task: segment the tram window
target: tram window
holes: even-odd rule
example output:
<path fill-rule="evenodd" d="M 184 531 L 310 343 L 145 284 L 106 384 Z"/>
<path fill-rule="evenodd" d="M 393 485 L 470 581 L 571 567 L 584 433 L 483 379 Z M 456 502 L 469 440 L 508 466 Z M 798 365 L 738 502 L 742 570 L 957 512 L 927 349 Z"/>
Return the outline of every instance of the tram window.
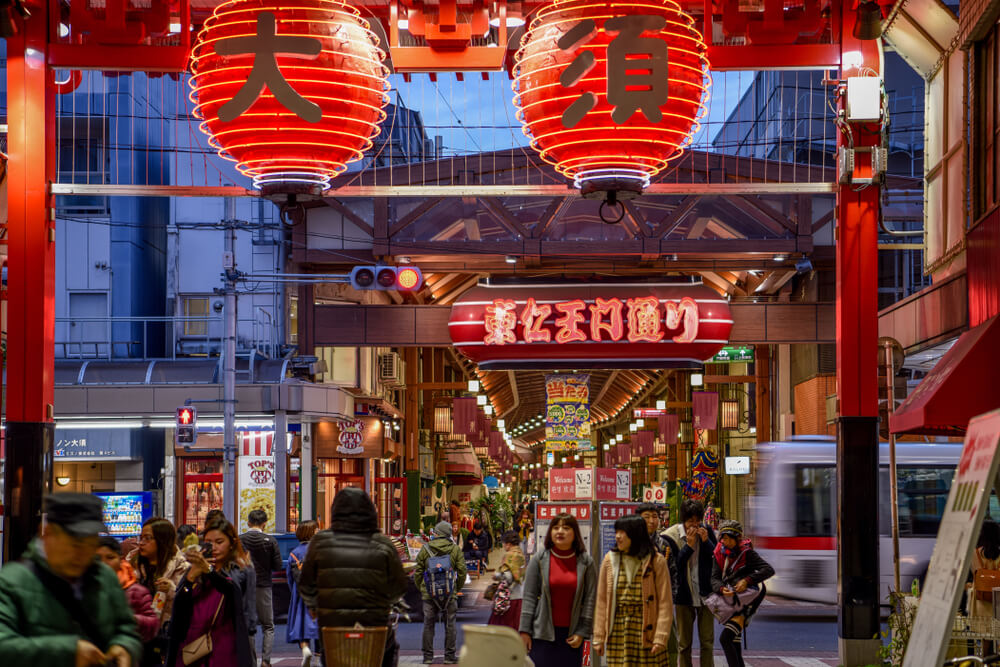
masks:
<path fill-rule="evenodd" d="M 901 537 L 936 536 L 947 500 L 955 468 L 929 468 L 897 467 L 898 490 L 898 509 L 899 531 Z M 888 468 L 884 467 L 880 470 L 879 509 L 880 534 L 887 536 L 891 534 L 891 517 L 889 509 L 889 499 L 890 493 Z"/>
<path fill-rule="evenodd" d="M 834 518 L 836 509 L 835 498 L 836 489 L 835 478 L 835 468 L 831 466 L 798 466 L 796 470 L 795 490 L 796 516 L 796 534 L 800 536 L 834 536 L 835 525 Z"/>

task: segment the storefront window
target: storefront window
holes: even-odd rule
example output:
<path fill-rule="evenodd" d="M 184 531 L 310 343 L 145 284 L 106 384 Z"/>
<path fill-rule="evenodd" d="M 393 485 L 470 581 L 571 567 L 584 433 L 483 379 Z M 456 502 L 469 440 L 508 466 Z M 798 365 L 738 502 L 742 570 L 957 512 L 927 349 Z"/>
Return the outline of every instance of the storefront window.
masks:
<path fill-rule="evenodd" d="M 210 459 L 184 459 L 184 476 L 182 490 L 183 510 L 182 508 L 183 523 L 194 525 L 199 528 L 203 527 L 207 513 L 212 509 L 222 509 L 223 505 L 222 480 L 222 460 L 214 458 Z"/>
<path fill-rule="evenodd" d="M 289 508 L 288 523 L 288 532 L 294 532 L 298 526 L 301 508 L 301 485 L 300 478 L 301 466 L 300 459 L 296 457 L 291 457 L 289 467 L 289 481 L 288 504 Z"/>
<path fill-rule="evenodd" d="M 364 488 L 363 466 L 365 459 L 317 459 L 317 468 L 316 492 L 317 502 L 317 517 L 322 519 L 322 527 L 327 528 L 330 524 L 330 507 L 337 492 L 346 487 Z"/>

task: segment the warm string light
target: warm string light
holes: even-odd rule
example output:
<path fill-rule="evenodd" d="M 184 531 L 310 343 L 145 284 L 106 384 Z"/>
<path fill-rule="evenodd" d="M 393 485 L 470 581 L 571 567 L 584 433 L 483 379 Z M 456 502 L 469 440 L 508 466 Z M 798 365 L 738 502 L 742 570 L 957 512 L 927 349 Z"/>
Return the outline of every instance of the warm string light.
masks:
<path fill-rule="evenodd" d="M 326 189 L 331 181 L 371 148 L 386 115 L 384 108 L 389 101 L 386 69 L 377 38 L 356 8 L 338 0 L 295 0 L 277 3 L 231 0 L 217 7 L 199 34 L 191 56 L 190 100 L 195 103 L 194 115 L 202 120 L 200 127 L 221 157 L 236 163 L 239 172 L 253 179 L 255 187 L 302 184 Z M 294 91 L 321 109 L 322 117 L 318 123 L 307 122 L 285 107 L 266 86 L 246 112 L 226 123 L 219 118 L 219 110 L 244 86 L 254 65 L 254 54 L 220 56 L 214 49 L 219 40 L 256 36 L 258 14 L 265 12 L 275 14 L 277 36 L 305 36 L 321 41 L 320 53 L 313 59 L 281 54 L 274 56 L 284 78 Z"/>
<path fill-rule="evenodd" d="M 707 116 L 710 80 L 706 46 L 692 19 L 672 0 L 660 3 L 617 0 L 597 3 L 590 0 L 556 0 L 538 11 L 516 54 L 514 97 L 523 131 L 543 159 L 580 187 L 589 180 L 618 179 L 636 181 L 643 188 L 672 161 L 680 157 L 700 128 L 700 121 Z M 603 29 L 604 20 L 623 15 L 651 15 L 664 17 L 666 25 L 658 34 L 668 45 L 668 101 L 659 107 L 663 117 L 659 122 L 649 122 L 639 109 L 621 126 L 611 120 L 612 107 L 607 98 L 607 49 L 612 39 Z M 599 29 L 594 39 L 566 52 L 555 46 L 559 38 L 584 19 L 593 19 Z M 572 87 L 564 87 L 559 80 L 563 71 L 581 49 L 594 53 L 594 67 Z M 570 130 L 562 125 L 562 112 L 585 91 L 594 94 L 598 103 Z M 610 145 L 616 153 L 606 151 Z"/>

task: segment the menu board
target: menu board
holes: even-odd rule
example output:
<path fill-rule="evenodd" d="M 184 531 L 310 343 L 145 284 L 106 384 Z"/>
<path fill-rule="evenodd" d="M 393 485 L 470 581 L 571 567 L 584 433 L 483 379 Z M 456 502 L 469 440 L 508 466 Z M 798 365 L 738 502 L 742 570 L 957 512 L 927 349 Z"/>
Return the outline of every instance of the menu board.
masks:
<path fill-rule="evenodd" d="M 152 495 L 149 491 L 132 493 L 99 493 L 95 495 L 102 499 L 104 504 L 103 519 L 108 534 L 117 538 L 136 537 L 141 533 L 143 523 L 152 516 Z"/>

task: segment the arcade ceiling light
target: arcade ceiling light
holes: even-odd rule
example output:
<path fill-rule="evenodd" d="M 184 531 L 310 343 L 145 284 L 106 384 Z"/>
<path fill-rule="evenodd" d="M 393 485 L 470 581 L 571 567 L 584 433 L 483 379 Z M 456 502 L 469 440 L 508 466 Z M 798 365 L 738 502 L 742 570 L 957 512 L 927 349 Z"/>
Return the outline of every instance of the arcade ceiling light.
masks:
<path fill-rule="evenodd" d="M 361 158 L 379 132 L 379 125 L 386 116 L 388 70 L 382 63 L 385 54 L 377 47 L 377 38 L 355 7 L 337 0 L 293 0 L 281 3 L 262 3 L 257 0 L 231 0 L 218 6 L 205 24 L 191 53 L 191 100 L 196 104 L 194 114 L 203 120 L 201 127 L 221 156 L 237 163 L 237 168 L 267 194 L 302 192 L 317 194 L 328 186 L 331 179 L 347 170 L 347 164 Z"/>
<path fill-rule="evenodd" d="M 639 196 L 650 180 L 683 154 L 706 114 L 710 79 L 706 45 L 690 16 L 673 0 L 627 2 L 623 0 L 555 0 L 540 9 L 530 25 L 515 58 L 514 99 L 523 130 L 540 156 L 573 182 L 585 197 L 605 198 L 605 205 L 622 209 L 617 219 L 601 218 L 612 224 L 625 214 L 618 200 Z"/>

